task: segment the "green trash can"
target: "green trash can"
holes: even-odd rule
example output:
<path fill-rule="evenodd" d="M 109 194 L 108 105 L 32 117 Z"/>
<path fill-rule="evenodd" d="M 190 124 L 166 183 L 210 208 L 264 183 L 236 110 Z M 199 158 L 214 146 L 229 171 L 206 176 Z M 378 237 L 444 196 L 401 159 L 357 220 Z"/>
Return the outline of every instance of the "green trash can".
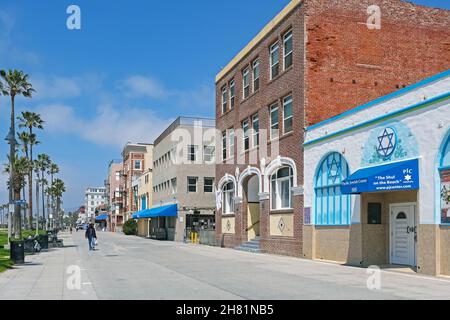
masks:
<path fill-rule="evenodd" d="M 15 240 L 10 242 L 10 259 L 16 264 L 24 264 L 25 262 L 25 257 L 24 242 L 23 240 L 19 241 Z"/>
<path fill-rule="evenodd" d="M 30 238 L 32 239 L 25 239 L 24 242 L 24 252 L 28 254 L 34 254 L 34 238 Z"/>

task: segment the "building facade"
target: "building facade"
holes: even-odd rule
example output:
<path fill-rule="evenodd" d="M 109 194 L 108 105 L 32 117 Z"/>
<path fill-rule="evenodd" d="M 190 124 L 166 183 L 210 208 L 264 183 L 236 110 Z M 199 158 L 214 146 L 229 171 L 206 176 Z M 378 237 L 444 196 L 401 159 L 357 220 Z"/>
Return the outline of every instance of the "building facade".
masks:
<path fill-rule="evenodd" d="M 376 98 L 393 92 L 450 67 L 449 44 L 442 39 L 450 37 L 450 11 L 423 7 L 396 0 L 378 1 L 335 0 L 331 1 L 307 0 L 294 0 L 263 29 L 216 77 L 216 126 L 221 133 L 217 145 L 221 162 L 216 166 L 217 190 L 216 240 L 222 246 L 235 247 L 251 240 L 264 252 L 298 256 L 303 256 L 304 162 L 303 147 L 305 128 Z"/>
<path fill-rule="evenodd" d="M 123 190 L 124 190 L 122 174 L 123 169 L 123 165 L 121 160 L 113 160 L 109 163 L 108 170 L 108 176 L 106 180 L 106 193 L 108 202 L 107 204 L 109 219 L 109 227 L 110 231 L 114 232 L 118 230 L 122 230 L 123 223 L 124 221 L 123 216 L 124 212 L 123 199 Z"/>
<path fill-rule="evenodd" d="M 122 152 L 122 161 L 123 165 L 122 178 L 123 190 L 122 194 L 123 198 L 123 209 L 124 213 L 123 220 L 125 222 L 132 217 L 132 214 L 138 210 L 137 189 L 133 187 L 133 182 L 138 177 L 142 175 L 145 169 L 146 163 L 146 154 L 150 152 L 153 148 L 153 144 L 138 143 L 136 144 L 128 143 L 124 148 Z"/>
<path fill-rule="evenodd" d="M 140 176 L 136 177 L 132 184 L 134 191 L 135 197 L 135 201 L 137 204 L 137 211 L 149 210 L 152 206 L 153 190 L 153 147 L 145 154 L 144 171 Z M 150 219 L 139 219 L 138 222 L 138 235 L 145 237 L 150 237 Z"/>
<path fill-rule="evenodd" d="M 214 184 L 215 180 L 215 119 L 179 117 L 155 140 L 153 166 L 153 208 L 159 208 L 176 204 L 176 216 L 154 218 L 151 222 L 151 233 L 153 237 L 179 241 L 189 240 L 191 231 L 200 229 L 204 231 L 214 230 L 215 204 Z"/>
<path fill-rule="evenodd" d="M 87 219 L 90 220 L 95 220 L 95 218 L 96 208 L 107 203 L 106 192 L 106 188 L 104 187 L 88 187 L 85 192 L 86 211 Z"/>
<path fill-rule="evenodd" d="M 448 250 L 450 235 L 450 130 L 450 70 L 411 86 L 308 128 L 305 143 L 305 199 L 304 256 L 309 258 L 331 260 L 362 266 L 395 264 L 411 266 L 420 273 L 436 275 L 450 275 L 450 257 Z"/>

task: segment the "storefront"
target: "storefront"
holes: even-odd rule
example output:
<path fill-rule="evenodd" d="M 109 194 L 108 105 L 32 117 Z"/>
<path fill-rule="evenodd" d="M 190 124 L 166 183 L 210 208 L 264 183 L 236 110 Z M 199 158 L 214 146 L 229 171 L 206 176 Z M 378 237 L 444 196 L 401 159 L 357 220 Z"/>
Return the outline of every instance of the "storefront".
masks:
<path fill-rule="evenodd" d="M 169 205 L 143 210 L 135 213 L 132 217 L 133 219 L 137 220 L 138 228 L 138 236 L 146 237 L 157 240 L 168 240 L 173 241 L 175 238 L 175 226 L 178 214 L 177 213 L 177 205 Z"/>
<path fill-rule="evenodd" d="M 109 215 L 107 214 L 101 214 L 95 218 L 95 222 L 97 227 L 97 229 L 102 230 L 107 230 L 108 225 Z"/>
<path fill-rule="evenodd" d="M 408 266 L 420 273 L 450 275 L 450 257 L 448 250 L 450 243 L 450 70 L 308 128 L 304 145 L 305 155 L 305 204 L 303 233 L 304 237 L 304 256 L 313 259 L 329 260 L 361 266 L 379 265 L 397 265 Z"/>

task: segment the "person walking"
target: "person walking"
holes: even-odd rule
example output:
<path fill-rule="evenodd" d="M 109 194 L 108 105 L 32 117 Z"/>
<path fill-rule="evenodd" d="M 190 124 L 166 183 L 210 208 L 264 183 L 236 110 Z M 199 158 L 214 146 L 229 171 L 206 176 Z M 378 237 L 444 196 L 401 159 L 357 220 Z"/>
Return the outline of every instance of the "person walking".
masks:
<path fill-rule="evenodd" d="M 90 224 L 87 229 L 85 234 L 85 238 L 88 239 L 89 245 L 89 250 L 91 251 L 95 250 L 95 242 L 97 238 L 95 229 L 93 224 Z"/>

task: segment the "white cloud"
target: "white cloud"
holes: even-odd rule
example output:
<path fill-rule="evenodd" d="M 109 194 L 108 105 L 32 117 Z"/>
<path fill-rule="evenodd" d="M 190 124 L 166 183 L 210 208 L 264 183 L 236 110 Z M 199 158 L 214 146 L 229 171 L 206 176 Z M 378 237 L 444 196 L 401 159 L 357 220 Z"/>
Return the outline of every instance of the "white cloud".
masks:
<path fill-rule="evenodd" d="M 49 132 L 77 134 L 86 140 L 99 145 L 104 145 L 122 148 L 126 142 L 153 142 L 156 137 L 166 128 L 170 121 L 157 117 L 149 109 L 131 108 L 118 109 L 110 105 L 100 105 L 90 118 L 83 118 L 75 114 L 74 109 L 70 106 L 58 104 L 39 107 L 38 109 L 46 123 L 46 128 Z"/>
<path fill-rule="evenodd" d="M 139 75 L 134 75 L 127 78 L 122 82 L 120 83 L 119 87 L 127 97 L 139 97 L 160 98 L 165 97 L 166 93 L 163 87 L 159 82 L 154 79 L 150 77 Z"/>
<path fill-rule="evenodd" d="M 195 89 L 190 90 L 186 91 L 177 91 L 172 94 L 178 98 L 178 104 L 182 107 L 190 107 L 206 109 L 207 108 L 211 108 L 208 110 L 214 110 L 215 96 L 215 92 L 212 86 L 205 85 L 201 85 L 201 86 Z"/>
<path fill-rule="evenodd" d="M 101 75 L 91 74 L 75 77 L 49 76 L 38 75 L 33 75 L 32 80 L 33 86 L 36 91 L 34 95 L 34 100 L 53 99 L 64 99 L 78 97 L 87 92 L 95 92 L 102 86 L 103 78 Z"/>

